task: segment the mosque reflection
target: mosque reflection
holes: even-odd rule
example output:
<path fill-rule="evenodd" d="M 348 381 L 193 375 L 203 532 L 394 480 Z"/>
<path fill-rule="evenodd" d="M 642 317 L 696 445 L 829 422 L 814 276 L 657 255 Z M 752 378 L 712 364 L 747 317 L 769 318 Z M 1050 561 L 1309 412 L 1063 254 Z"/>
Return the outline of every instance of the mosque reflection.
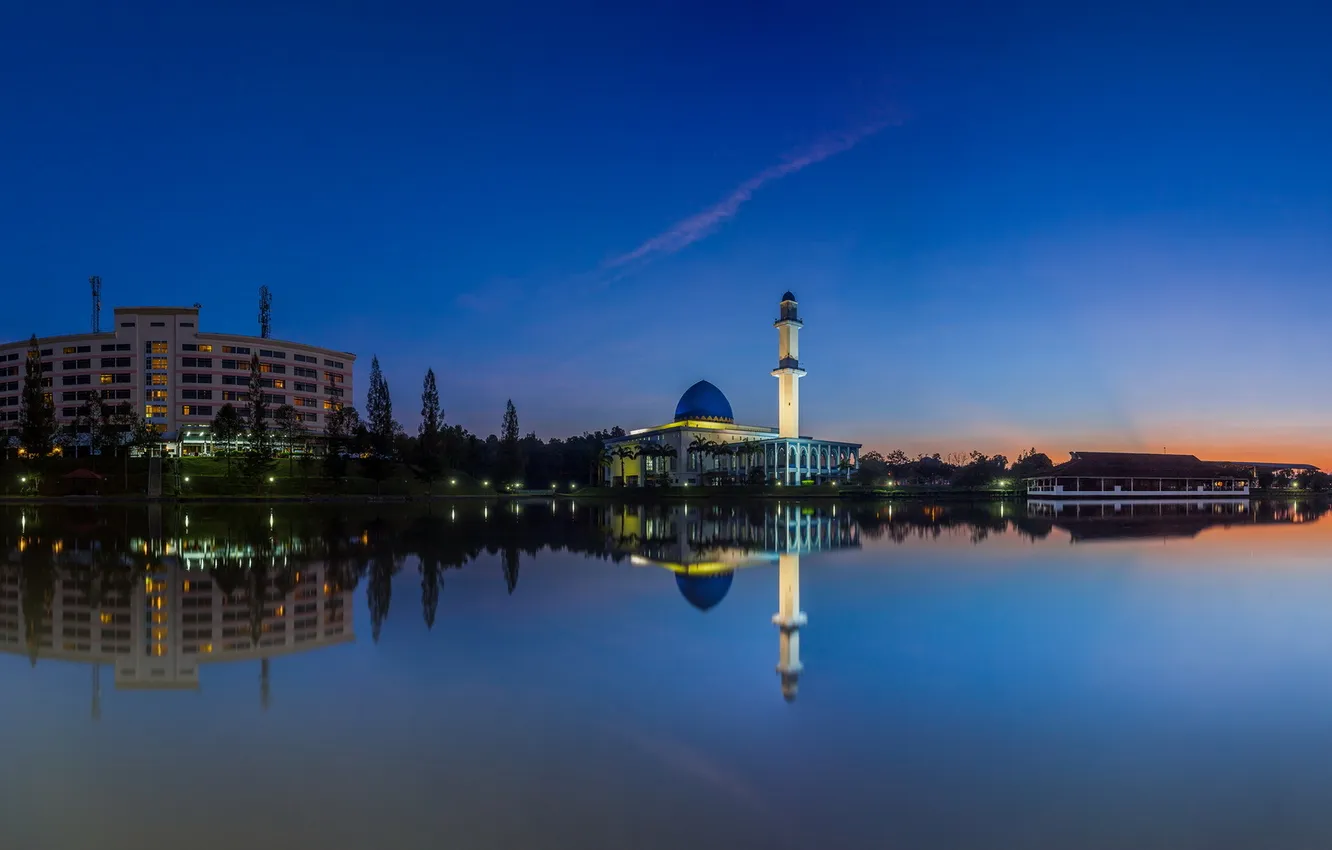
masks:
<path fill-rule="evenodd" d="M 800 631 L 808 619 L 800 604 L 800 563 L 802 555 L 859 546 L 858 525 L 844 508 L 839 516 L 837 504 L 812 506 L 795 503 L 779 503 L 746 510 L 714 506 L 691 510 L 687 505 L 665 509 L 637 505 L 608 510 L 608 528 L 614 551 L 629 553 L 632 564 L 660 566 L 672 572 L 681 595 L 699 611 L 708 611 L 720 603 L 728 593 L 737 569 L 777 565 L 778 610 L 771 619 L 779 634 L 778 672 L 784 699 L 795 700 L 802 667 L 800 659 Z"/>
<path fill-rule="evenodd" d="M 1015 534 L 1038 541 L 1059 530 L 1073 543 L 1151 537 L 1192 537 L 1211 527 L 1310 522 L 1327 512 L 1326 502 L 1130 503 L 925 503 L 754 502 L 642 505 L 545 500 L 521 502 L 463 502 L 430 506 L 242 505 L 0 506 L 0 651 L 26 656 L 33 666 L 45 660 L 90 664 L 94 716 L 100 707 L 102 672 L 109 666 L 115 689 L 199 689 L 204 666 L 226 662 L 259 664 L 260 702 L 267 705 L 271 659 L 354 641 L 352 599 L 363 583 L 372 639 L 377 641 L 388 614 L 395 581 L 414 563 L 423 621 L 432 628 L 446 570 L 465 568 L 486 554 L 493 556 L 509 594 L 517 591 L 523 555 L 560 550 L 664 570 L 685 602 L 704 613 L 723 603 L 739 571 L 771 576 L 776 586 L 777 669 L 784 697 L 794 699 L 801 675 L 800 636 L 807 619 L 800 600 L 801 557 L 860 547 L 863 543 L 958 538 L 978 544 L 991 535 Z"/>

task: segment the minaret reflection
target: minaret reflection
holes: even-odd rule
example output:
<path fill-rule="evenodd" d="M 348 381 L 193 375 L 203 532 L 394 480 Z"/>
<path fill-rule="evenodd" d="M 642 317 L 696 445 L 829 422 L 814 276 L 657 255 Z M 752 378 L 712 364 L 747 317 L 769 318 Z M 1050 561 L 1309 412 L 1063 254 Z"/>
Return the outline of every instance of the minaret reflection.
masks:
<path fill-rule="evenodd" d="M 859 546 L 858 526 L 844 510 L 839 517 L 836 505 L 814 507 L 792 502 L 756 508 L 709 505 L 702 508 L 677 507 L 621 506 L 609 510 L 605 516 L 609 548 L 630 554 L 632 563 L 662 567 L 674 573 L 679 593 L 694 607 L 705 613 L 722 603 L 738 572 L 753 567 L 777 565 L 778 611 L 772 618 L 779 635 L 778 673 L 783 697 L 789 702 L 795 700 L 803 668 L 800 651 L 800 632 L 808 617 L 801 607 L 801 555 Z"/>
<path fill-rule="evenodd" d="M 789 702 L 794 700 L 798 691 L 798 680 L 803 668 L 800 659 L 800 630 L 807 622 L 806 614 L 800 609 L 800 554 L 796 552 L 779 554 L 779 611 L 773 617 L 773 623 L 779 628 L 779 662 L 776 668 L 780 678 L 783 697 Z"/>

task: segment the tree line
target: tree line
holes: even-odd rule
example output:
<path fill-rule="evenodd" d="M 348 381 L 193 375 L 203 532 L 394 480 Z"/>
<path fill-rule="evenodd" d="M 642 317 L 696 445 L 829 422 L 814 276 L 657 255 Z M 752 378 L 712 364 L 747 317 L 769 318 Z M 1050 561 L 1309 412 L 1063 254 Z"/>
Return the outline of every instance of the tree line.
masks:
<path fill-rule="evenodd" d="M 873 486 L 882 486 L 891 483 L 919 486 L 938 486 L 942 485 L 982 487 L 1004 480 L 1017 481 L 1038 475 L 1055 466 L 1046 453 L 1036 451 L 1034 447 L 1020 453 L 1016 461 L 1010 465 L 1008 458 L 1001 454 L 990 456 L 975 450 L 969 453 L 955 452 L 946 455 L 921 453 L 912 458 L 900 449 L 884 454 L 874 451 L 863 453 L 855 477 L 858 483 Z"/>

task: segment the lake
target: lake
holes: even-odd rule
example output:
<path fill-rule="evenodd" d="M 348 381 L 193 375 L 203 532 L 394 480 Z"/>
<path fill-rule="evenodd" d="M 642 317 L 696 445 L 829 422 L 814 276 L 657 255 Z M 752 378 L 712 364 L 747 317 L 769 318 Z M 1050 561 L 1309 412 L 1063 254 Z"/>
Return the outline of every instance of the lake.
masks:
<path fill-rule="evenodd" d="M 0 846 L 7 848 L 617 848 L 1324 848 L 1332 845 L 1332 524 L 1325 504 L 1303 501 L 1186 505 L 744 502 L 649 506 L 560 500 L 515 503 L 0 506 Z"/>

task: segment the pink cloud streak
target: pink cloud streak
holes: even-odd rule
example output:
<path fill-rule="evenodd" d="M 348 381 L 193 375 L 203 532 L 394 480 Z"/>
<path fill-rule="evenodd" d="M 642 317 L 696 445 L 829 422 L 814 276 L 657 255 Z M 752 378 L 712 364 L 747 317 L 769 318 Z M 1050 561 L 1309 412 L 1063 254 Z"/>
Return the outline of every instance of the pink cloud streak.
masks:
<path fill-rule="evenodd" d="M 679 222 L 666 231 L 647 240 L 632 251 L 609 259 L 602 266 L 607 269 L 616 268 L 637 262 L 646 262 L 658 256 L 673 254 L 715 232 L 717 228 L 737 214 L 741 206 L 752 198 L 755 192 L 765 185 L 850 149 L 863 140 L 876 134 L 894 122 L 881 120 L 840 135 L 825 137 L 808 148 L 793 154 L 742 183 L 721 201 L 706 209 Z"/>

